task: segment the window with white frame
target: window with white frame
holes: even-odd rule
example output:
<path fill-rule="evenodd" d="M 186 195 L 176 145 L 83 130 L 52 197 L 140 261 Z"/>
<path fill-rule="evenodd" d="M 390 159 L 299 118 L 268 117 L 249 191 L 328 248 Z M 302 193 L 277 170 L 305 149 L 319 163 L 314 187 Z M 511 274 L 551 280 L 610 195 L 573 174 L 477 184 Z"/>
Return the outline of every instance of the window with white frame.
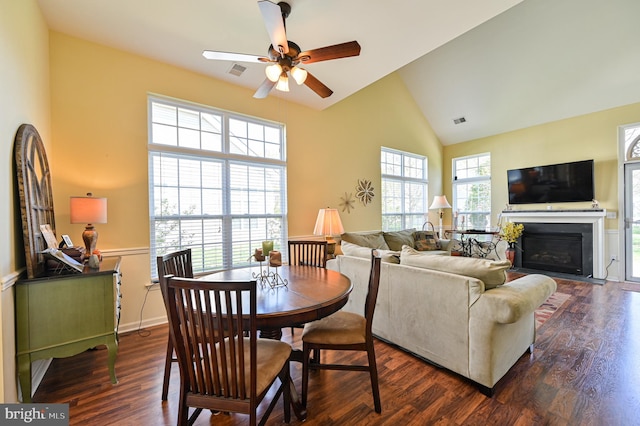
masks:
<path fill-rule="evenodd" d="M 406 152 L 391 149 L 382 147 L 381 152 L 381 171 L 382 229 L 386 231 L 392 231 L 412 228 L 421 229 L 425 221 L 425 214 L 427 210 L 427 193 L 428 189 L 427 172 L 427 162 L 426 157 Z"/>
<path fill-rule="evenodd" d="M 191 248 L 194 273 L 220 269 L 248 266 L 253 247 L 261 247 L 262 240 L 273 240 L 276 251 L 284 247 L 287 231 L 285 142 L 284 125 L 181 101 L 154 96 L 149 96 L 148 103 L 149 135 L 148 148 L 151 276 L 157 276 L 156 256 L 187 248 Z"/>
<path fill-rule="evenodd" d="M 491 157 L 489 153 L 480 154 L 453 159 L 453 207 L 455 226 L 460 229 L 486 229 L 490 227 L 491 215 Z"/>

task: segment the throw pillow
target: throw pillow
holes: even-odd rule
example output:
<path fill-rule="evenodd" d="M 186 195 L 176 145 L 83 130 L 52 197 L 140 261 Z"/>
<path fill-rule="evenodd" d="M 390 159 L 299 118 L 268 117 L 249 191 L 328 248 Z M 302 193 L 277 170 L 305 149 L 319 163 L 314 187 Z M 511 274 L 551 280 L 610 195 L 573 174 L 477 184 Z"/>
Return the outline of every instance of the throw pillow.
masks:
<path fill-rule="evenodd" d="M 345 233 L 341 234 L 341 240 L 364 247 L 379 249 L 383 249 L 388 250 L 389 248 L 383 236 L 383 231 L 378 231 L 376 232 L 353 232 Z"/>
<path fill-rule="evenodd" d="M 400 256 L 400 264 L 462 275 L 479 279 L 484 282 L 486 290 L 496 287 L 505 283 L 506 279 L 506 271 L 512 266 L 508 260 L 500 261 L 478 258 L 454 256 L 435 256 L 423 253 L 408 246 L 403 246 Z"/>
<path fill-rule="evenodd" d="M 415 231 L 413 235 L 415 242 L 415 248 L 419 251 L 441 250 L 442 248 L 437 233 L 434 231 Z M 407 244 L 408 246 L 413 247 L 413 246 Z"/>
<path fill-rule="evenodd" d="M 359 246 L 355 244 L 350 243 L 346 241 L 342 241 L 341 246 L 343 254 L 348 256 L 357 257 L 368 259 L 372 258 L 371 257 L 371 248 Z M 399 251 L 395 251 L 380 249 L 376 249 L 380 257 L 382 262 L 400 264 L 400 255 Z"/>
<path fill-rule="evenodd" d="M 407 230 L 388 232 L 383 232 L 383 236 L 390 250 L 400 251 L 404 245 L 414 246 L 414 238 L 413 236 L 415 229 L 407 229 Z"/>

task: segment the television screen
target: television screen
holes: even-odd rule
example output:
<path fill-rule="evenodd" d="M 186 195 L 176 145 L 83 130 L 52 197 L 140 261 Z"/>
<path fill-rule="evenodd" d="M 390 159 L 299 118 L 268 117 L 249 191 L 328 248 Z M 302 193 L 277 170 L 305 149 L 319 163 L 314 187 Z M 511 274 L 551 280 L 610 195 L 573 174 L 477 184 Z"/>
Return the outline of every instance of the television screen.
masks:
<path fill-rule="evenodd" d="M 509 204 L 553 203 L 560 202 L 569 202 L 592 201 L 594 197 L 594 160 L 589 160 L 518 169 L 508 170 L 508 186 Z"/>

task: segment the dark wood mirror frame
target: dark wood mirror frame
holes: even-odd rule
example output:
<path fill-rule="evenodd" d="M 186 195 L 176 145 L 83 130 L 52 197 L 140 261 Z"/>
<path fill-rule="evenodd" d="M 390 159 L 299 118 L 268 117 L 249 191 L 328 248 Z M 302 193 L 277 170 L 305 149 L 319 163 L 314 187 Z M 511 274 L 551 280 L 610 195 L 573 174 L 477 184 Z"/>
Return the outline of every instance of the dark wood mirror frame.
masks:
<path fill-rule="evenodd" d="M 23 124 L 19 127 L 15 140 L 14 149 L 22 222 L 22 226 L 26 259 L 27 275 L 29 279 L 44 275 L 46 271 L 46 262 L 41 252 L 48 247 L 41 231 L 40 225 L 49 224 L 55 236 L 55 224 L 51 178 L 45 147 L 37 130 L 31 124 Z"/>

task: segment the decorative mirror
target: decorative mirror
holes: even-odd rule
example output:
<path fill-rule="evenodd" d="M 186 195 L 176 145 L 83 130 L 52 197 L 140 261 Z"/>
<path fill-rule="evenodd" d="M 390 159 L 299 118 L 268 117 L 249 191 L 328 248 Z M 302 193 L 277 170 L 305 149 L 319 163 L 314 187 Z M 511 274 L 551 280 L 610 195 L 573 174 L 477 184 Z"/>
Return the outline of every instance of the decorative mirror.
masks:
<path fill-rule="evenodd" d="M 42 251 L 48 247 L 41 231 L 41 225 L 49 225 L 55 236 L 55 221 L 50 171 L 44 146 L 37 130 L 31 124 L 22 124 L 18 130 L 14 145 L 23 234 L 28 278 L 31 279 L 43 275 L 46 269 L 46 263 Z"/>

